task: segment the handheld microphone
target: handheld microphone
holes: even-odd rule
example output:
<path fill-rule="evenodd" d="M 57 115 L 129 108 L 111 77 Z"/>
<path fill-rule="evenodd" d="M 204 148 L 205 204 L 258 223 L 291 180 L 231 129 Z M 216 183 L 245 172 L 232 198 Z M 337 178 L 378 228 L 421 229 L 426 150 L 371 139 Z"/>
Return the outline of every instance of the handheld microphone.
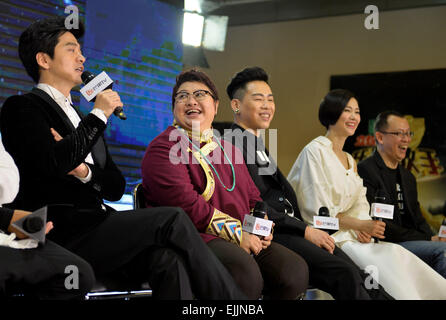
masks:
<path fill-rule="evenodd" d="M 330 217 L 329 209 L 327 207 L 323 206 L 319 208 L 317 217 L 315 214 L 313 217 L 313 227 L 315 228 L 322 229 L 330 234 L 334 233 L 335 231 L 339 230 L 339 220 L 338 218 Z"/>
<path fill-rule="evenodd" d="M 264 219 L 266 214 L 267 214 L 267 206 L 265 202 L 259 201 L 255 204 L 252 215 L 255 217 Z"/>
<path fill-rule="evenodd" d="M 84 71 L 81 76 L 81 78 L 85 86 L 88 84 L 92 84 L 91 88 L 84 88 L 80 92 L 86 97 L 88 101 L 95 101 L 95 97 L 98 93 L 103 91 L 107 89 L 112 89 L 113 82 L 104 71 L 97 76 L 92 73 L 88 71 Z M 113 114 L 122 120 L 126 120 L 127 117 L 123 111 L 123 107 L 116 107 L 113 112 Z M 94 97 L 90 100 L 88 100 L 90 95 Z M 107 86 L 104 88 L 105 84 Z M 104 79 L 101 78 L 104 77 Z"/>
<path fill-rule="evenodd" d="M 243 225 L 243 230 L 256 235 L 261 238 L 265 236 L 269 236 L 271 232 L 272 228 L 272 221 L 264 219 L 267 212 L 267 207 L 266 203 L 258 201 L 253 210 L 252 215 L 248 214 L 245 215 Z"/>
<path fill-rule="evenodd" d="M 327 207 L 321 207 L 319 210 L 318 215 L 320 216 L 329 217 L 330 215 L 329 216 L 329 211 Z"/>
<path fill-rule="evenodd" d="M 375 194 L 374 198 L 374 202 L 371 205 L 371 214 L 370 214 L 373 220 L 377 220 L 382 221 L 383 218 L 389 219 L 393 219 L 393 215 L 394 207 L 393 205 L 386 204 L 386 194 L 384 190 L 380 189 L 378 189 Z M 375 240 L 375 244 L 379 242 L 379 240 L 376 236 L 372 238 Z"/>
<path fill-rule="evenodd" d="M 47 219 L 47 206 L 41 208 L 26 216 L 12 223 L 15 228 L 26 235 L 30 238 L 35 240 L 42 244 L 45 244 L 46 232 L 45 227 Z"/>
<path fill-rule="evenodd" d="M 35 216 L 29 216 L 31 217 L 26 217 L 23 222 L 23 228 L 26 232 L 30 233 L 34 233 L 38 232 L 43 228 L 44 224 L 43 220 L 41 217 Z"/>
<path fill-rule="evenodd" d="M 253 216 L 257 218 L 265 219 L 265 217 L 267 213 L 267 207 L 265 203 L 260 201 L 258 202 L 257 202 L 253 210 L 252 215 Z M 259 238 L 263 240 L 264 236 L 260 236 L 258 235 Z"/>

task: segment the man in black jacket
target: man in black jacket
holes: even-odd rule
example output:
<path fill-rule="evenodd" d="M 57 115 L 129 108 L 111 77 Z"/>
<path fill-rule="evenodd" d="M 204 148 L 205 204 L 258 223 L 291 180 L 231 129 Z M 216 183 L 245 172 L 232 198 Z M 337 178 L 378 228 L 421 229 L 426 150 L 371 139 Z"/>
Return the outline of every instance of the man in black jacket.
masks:
<path fill-rule="evenodd" d="M 78 42 L 84 31 L 81 23 L 79 29 L 66 29 L 64 17 L 36 21 L 21 34 L 19 41 L 19 55 L 27 72 L 38 85 L 30 93 L 9 97 L 2 107 L 0 118 L 4 145 L 16 162 L 22 178 L 18 195 L 12 206 L 32 211 L 46 205 L 58 207 L 50 217 L 56 228 L 47 237 L 89 261 L 98 276 L 111 275 L 136 283 L 149 282 L 154 292 L 154 297 L 168 299 L 190 299 L 194 297 L 210 299 L 233 299 L 244 298 L 229 273 L 203 242 L 189 218 L 180 208 L 163 208 L 143 209 L 125 212 L 117 212 L 103 203 L 103 199 L 115 202 L 121 198 L 125 188 L 125 179 L 113 161 L 102 136 L 109 118 L 116 107 L 123 105 L 118 94 L 110 89 L 98 94 L 92 111 L 85 117 L 72 107 L 70 92 L 72 88 L 82 83 L 81 77 L 85 60 Z"/>
<path fill-rule="evenodd" d="M 324 231 L 311 227 L 302 221 L 297 203 L 296 196 L 293 189 L 281 172 L 266 148 L 260 135 L 260 129 L 268 129 L 275 112 L 274 98 L 268 82 L 268 76 L 264 70 L 258 67 L 244 69 L 235 75 L 227 87 L 227 91 L 235 117 L 235 122 L 232 126 L 232 132 L 225 134 L 225 138 L 230 141 L 242 151 L 249 172 L 254 182 L 260 191 L 262 199 L 268 204 L 268 217 L 275 222 L 274 240 L 302 256 L 308 264 L 310 273 L 310 284 L 329 293 L 336 299 L 392 299 L 380 285 L 378 289 L 369 289 L 364 286 L 364 281 L 367 277 L 342 250 L 336 247 L 333 239 Z"/>
<path fill-rule="evenodd" d="M 383 200 L 374 201 L 376 196 L 385 198 L 384 203 L 394 205 L 393 221 L 386 218 L 385 241 L 398 243 L 416 255 L 423 260 L 439 273 L 446 278 L 446 239 L 433 234 L 428 224 L 423 217 L 419 206 L 415 177 L 405 168 L 400 164 L 406 155 L 412 135 L 408 121 L 399 113 L 395 111 L 385 111 L 377 116 L 374 129 L 377 148 L 373 155 L 358 164 L 358 173 L 362 178 L 367 189 L 367 198 L 370 204 L 374 202 L 383 202 Z"/>

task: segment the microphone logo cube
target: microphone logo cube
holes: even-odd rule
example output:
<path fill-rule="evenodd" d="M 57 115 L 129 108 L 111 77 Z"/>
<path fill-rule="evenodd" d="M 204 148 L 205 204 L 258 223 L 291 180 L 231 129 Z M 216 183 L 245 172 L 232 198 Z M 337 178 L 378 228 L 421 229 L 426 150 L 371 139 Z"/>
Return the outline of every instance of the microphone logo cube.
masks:
<path fill-rule="evenodd" d="M 373 217 L 389 219 L 393 219 L 394 207 L 393 205 L 384 204 L 380 203 L 372 203 L 371 208 L 371 216 Z"/>
<path fill-rule="evenodd" d="M 446 227 L 445 225 L 441 225 L 438 236 L 444 238 L 446 238 Z"/>
<path fill-rule="evenodd" d="M 269 236 L 271 232 L 272 226 L 273 221 L 255 217 L 251 215 L 247 214 L 244 218 L 243 225 L 243 231 L 249 232 L 249 233 L 261 236 Z"/>
<path fill-rule="evenodd" d="M 86 84 L 80 91 L 86 100 L 90 102 L 91 100 L 95 98 L 97 94 L 98 94 L 104 90 L 113 83 L 113 80 L 107 75 L 105 71 L 103 71 L 100 73 Z"/>
<path fill-rule="evenodd" d="M 320 229 L 339 230 L 339 219 L 337 218 L 321 216 L 315 216 L 317 215 L 313 216 L 313 227 Z"/>

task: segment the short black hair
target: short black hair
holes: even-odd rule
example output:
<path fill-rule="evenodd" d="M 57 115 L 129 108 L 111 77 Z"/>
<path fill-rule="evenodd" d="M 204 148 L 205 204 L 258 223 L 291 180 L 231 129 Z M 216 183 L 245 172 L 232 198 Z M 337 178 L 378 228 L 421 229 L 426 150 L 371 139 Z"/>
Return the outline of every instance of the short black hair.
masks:
<path fill-rule="evenodd" d="M 388 121 L 389 116 L 395 116 L 400 118 L 404 118 L 404 117 L 400 112 L 393 110 L 387 110 L 378 114 L 375 120 L 374 127 L 374 133 L 382 131 L 387 129 L 388 127 Z"/>
<path fill-rule="evenodd" d="M 319 120 L 323 126 L 327 128 L 327 130 L 330 125 L 334 125 L 338 120 L 344 109 L 351 98 L 356 98 L 354 94 L 348 90 L 344 89 L 334 89 L 329 92 L 323 99 L 320 104 L 319 109 Z"/>
<path fill-rule="evenodd" d="M 59 40 L 59 37 L 66 32 L 71 32 L 77 40 L 82 37 L 85 29 L 80 20 L 78 29 L 66 29 L 65 22 L 66 17 L 60 16 L 58 17 L 50 18 L 39 20 L 33 23 L 20 35 L 18 49 L 19 56 L 29 76 L 37 83 L 38 83 L 40 77 L 39 72 L 39 66 L 36 59 L 37 53 L 42 52 L 48 54 L 52 59 L 54 56 L 54 50 Z"/>
<path fill-rule="evenodd" d="M 183 83 L 188 82 L 198 82 L 203 84 L 207 86 L 210 90 L 212 98 L 216 101 L 219 101 L 218 93 L 217 89 L 215 85 L 206 73 L 196 69 L 191 69 L 181 72 L 176 78 L 176 83 L 172 91 L 172 109 L 174 108 L 175 102 L 175 98 L 179 88 Z"/>
<path fill-rule="evenodd" d="M 244 69 L 236 74 L 231 80 L 227 87 L 226 91 L 228 95 L 228 97 L 232 100 L 238 91 L 241 89 L 243 90 L 246 89 L 246 84 L 253 81 L 263 81 L 268 83 L 268 76 L 265 70 L 260 67 L 250 67 Z"/>

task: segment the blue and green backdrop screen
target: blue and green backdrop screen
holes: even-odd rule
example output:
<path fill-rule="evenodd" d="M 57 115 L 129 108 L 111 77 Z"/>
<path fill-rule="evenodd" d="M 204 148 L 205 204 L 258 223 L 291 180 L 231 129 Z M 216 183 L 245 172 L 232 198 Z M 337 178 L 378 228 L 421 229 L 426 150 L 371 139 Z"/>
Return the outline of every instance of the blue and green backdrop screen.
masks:
<path fill-rule="evenodd" d="M 109 121 L 105 136 L 110 152 L 126 178 L 127 183 L 126 194 L 130 194 L 134 186 L 141 181 L 140 165 L 147 145 L 173 121 L 170 98 L 176 75 L 182 70 L 181 10 L 165 3 L 152 0 L 91 0 L 73 1 L 65 0 L 25 1 L 16 0 L 0 3 L 0 105 L 10 95 L 24 93 L 31 89 L 34 84 L 26 74 L 17 55 L 17 48 L 19 35 L 29 24 L 38 19 L 59 15 L 69 15 L 63 12 L 68 5 L 74 5 L 79 9 L 80 19 L 86 25 L 86 32 L 81 41 L 83 53 L 86 58 L 85 69 L 97 74 L 104 70 L 114 81 L 113 89 L 120 93 L 128 119 L 124 121 L 112 116 Z M 82 112 L 88 113 L 93 106 L 79 94 L 78 90 L 73 90 L 72 95 L 75 105 L 79 106 Z M 128 196 L 123 198 L 123 202 L 129 202 Z"/>

